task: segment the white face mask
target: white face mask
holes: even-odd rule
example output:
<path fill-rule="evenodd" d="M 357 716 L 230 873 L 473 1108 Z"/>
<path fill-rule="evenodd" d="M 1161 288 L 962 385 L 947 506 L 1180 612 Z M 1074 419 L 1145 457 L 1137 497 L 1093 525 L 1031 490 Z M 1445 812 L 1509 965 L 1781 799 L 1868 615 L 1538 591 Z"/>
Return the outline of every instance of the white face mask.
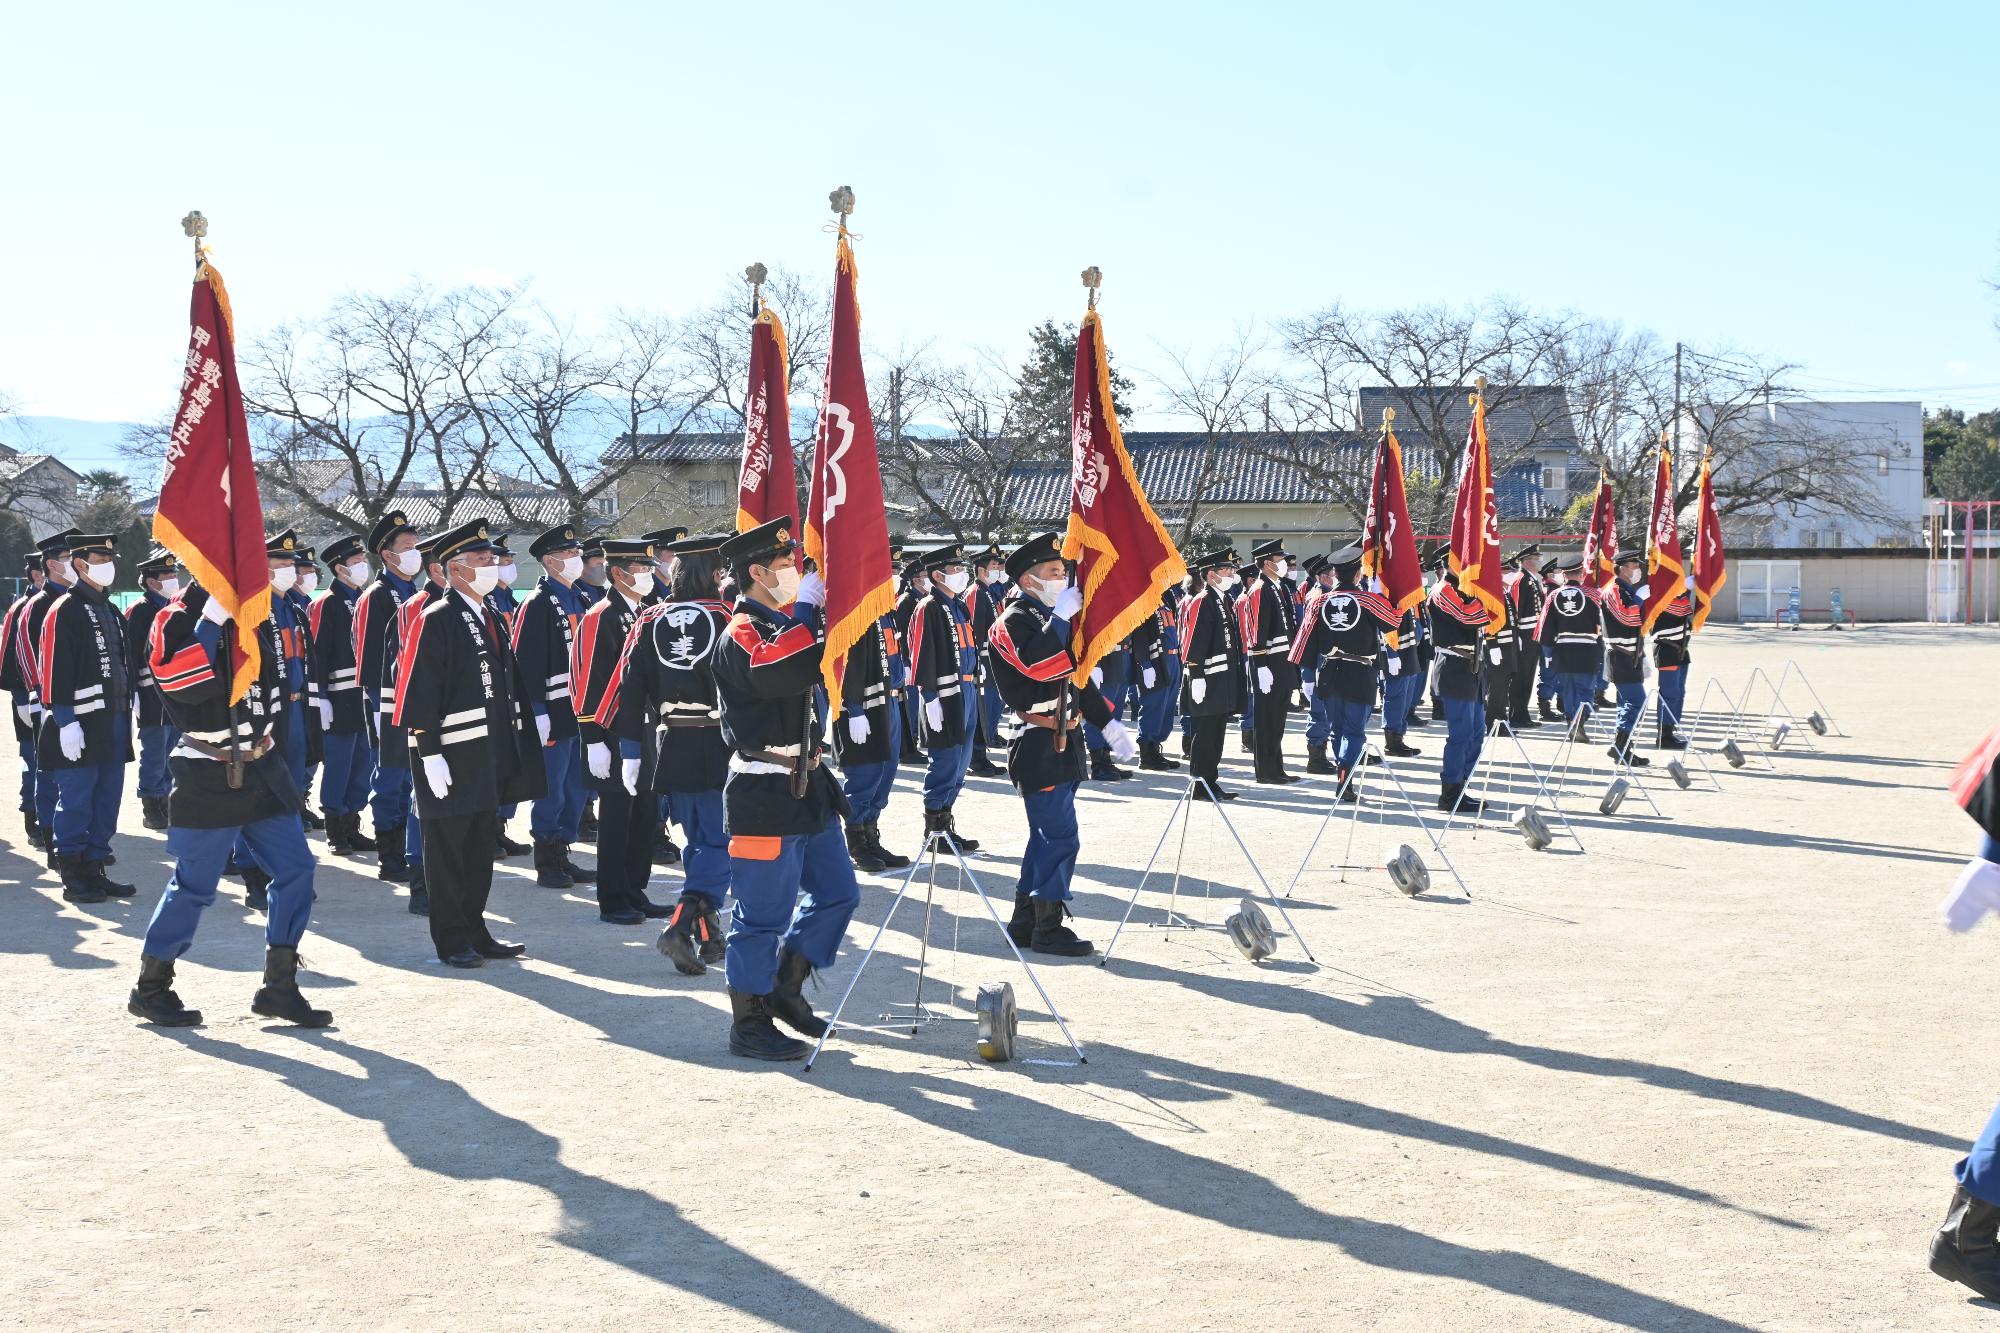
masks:
<path fill-rule="evenodd" d="M 988 569 L 981 576 L 984 583 L 990 585 L 998 584 L 1004 580 L 1004 570 L 994 569 Z"/>
<path fill-rule="evenodd" d="M 802 575 L 795 566 L 788 568 L 774 571 L 775 584 L 766 588 L 780 606 L 795 602 Z"/>
<path fill-rule="evenodd" d="M 501 584 L 511 586 L 515 581 L 518 575 L 518 569 L 516 563 L 509 561 L 497 566 L 498 580 Z"/>
<path fill-rule="evenodd" d="M 158 581 L 158 591 L 160 595 L 170 600 L 179 594 L 181 588 L 181 584 L 178 578 L 163 578 Z"/>
<path fill-rule="evenodd" d="M 636 598 L 644 598 L 652 593 L 655 582 L 655 574 L 647 570 L 631 576 L 631 595 Z"/>
<path fill-rule="evenodd" d="M 47 572 L 45 565 L 45 583 L 51 582 L 63 587 L 68 587 L 75 582 L 77 575 L 67 559 L 57 562 L 57 572 Z"/>
<path fill-rule="evenodd" d="M 389 553 L 387 557 L 397 573 L 405 579 L 413 579 L 417 574 L 421 566 L 421 554 L 413 549 L 405 551 Z"/>
<path fill-rule="evenodd" d="M 115 581 L 116 571 L 116 563 L 108 562 L 87 562 L 89 577 L 94 583 L 107 588 Z"/>
<path fill-rule="evenodd" d="M 298 572 L 295 566 L 284 566 L 271 571 L 270 584 L 275 593 L 282 594 L 292 589 L 296 582 Z"/>
<path fill-rule="evenodd" d="M 962 594 L 969 585 L 969 575 L 962 571 L 954 574 L 945 574 L 940 576 L 940 581 L 947 591 L 954 596 Z"/>
<path fill-rule="evenodd" d="M 913 580 L 913 586 L 920 595 L 928 595 L 931 585 L 930 581 L 927 577 L 919 576 Z"/>
<path fill-rule="evenodd" d="M 1274 574 L 1276 578 L 1282 580 L 1288 576 L 1290 569 L 1289 562 L 1284 560 L 1280 560 L 1276 562 Z"/>
<path fill-rule="evenodd" d="M 308 594 L 316 590 L 318 581 L 317 571 L 301 569 L 298 573 L 296 586 L 298 591 Z"/>
<path fill-rule="evenodd" d="M 1024 592 L 1033 597 L 1045 606 L 1052 609 L 1060 597 L 1061 585 L 1039 580 L 1030 581 L 1024 580 L 1021 585 Z"/>
<path fill-rule="evenodd" d="M 554 576 L 566 582 L 574 583 L 583 571 L 583 562 L 581 555 L 572 555 L 559 559 L 553 572 Z"/>
<path fill-rule="evenodd" d="M 371 567 L 366 561 L 357 561 L 338 568 L 338 576 L 350 586 L 358 588 L 364 585 L 370 577 Z"/>
<path fill-rule="evenodd" d="M 470 572 L 470 590 L 474 596 L 483 597 L 494 589 L 497 584 L 498 567 L 490 565 L 474 567 Z"/>

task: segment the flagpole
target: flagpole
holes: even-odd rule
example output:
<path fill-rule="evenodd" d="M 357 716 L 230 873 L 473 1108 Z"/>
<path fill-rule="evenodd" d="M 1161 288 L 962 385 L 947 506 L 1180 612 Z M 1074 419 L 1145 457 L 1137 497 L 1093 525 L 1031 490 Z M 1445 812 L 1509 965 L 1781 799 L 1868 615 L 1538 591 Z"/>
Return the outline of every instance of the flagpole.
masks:
<path fill-rule="evenodd" d="M 204 280 L 208 248 L 205 241 L 210 223 L 199 209 L 189 211 L 181 220 L 182 233 L 192 241 L 195 265 L 195 282 Z M 233 791 L 243 786 L 243 764 L 238 735 L 236 701 L 231 699 L 225 708 L 228 721 L 228 755 L 225 778 L 227 787 Z M 237 649 L 234 634 L 223 643 L 225 660 L 230 665 L 230 674 L 233 680 Z"/>
<path fill-rule="evenodd" d="M 1397 411 L 1392 407 L 1386 407 L 1382 410 L 1379 428 L 1377 474 L 1381 473 L 1381 459 Z M 1379 580 L 1382 576 L 1385 555 L 1382 540 L 1382 526 L 1379 515 L 1373 533 L 1374 576 Z M 1381 500 L 1380 492 L 1381 488 L 1379 482 L 1371 486 L 1370 509 Z"/>
<path fill-rule="evenodd" d="M 751 297 L 749 316 L 754 325 L 761 312 L 761 288 L 768 275 L 767 266 L 760 262 L 754 262 L 745 269 L 745 278 L 751 289 Z"/>
<path fill-rule="evenodd" d="M 1052 742 L 1053 749 L 1057 754 L 1066 753 L 1068 741 L 1067 715 L 1071 680 L 1066 675 L 1059 685 L 1055 715 L 1055 730 Z M 1094 313 L 1103 275 L 1100 267 L 1092 265 L 1081 272 L 1081 280 L 1087 291 L 1087 313 Z M 1072 651 L 1077 634 L 1077 625 L 1071 624 L 1071 641 Z M 1096 350 L 1096 355 L 1104 355 L 1101 343 Z"/>

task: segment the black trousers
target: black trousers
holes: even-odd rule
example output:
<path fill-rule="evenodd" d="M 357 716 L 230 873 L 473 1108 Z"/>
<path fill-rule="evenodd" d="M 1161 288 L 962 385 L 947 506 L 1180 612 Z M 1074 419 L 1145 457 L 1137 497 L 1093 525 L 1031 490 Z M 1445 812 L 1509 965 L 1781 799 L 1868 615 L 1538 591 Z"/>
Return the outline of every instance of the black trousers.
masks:
<path fill-rule="evenodd" d="M 1539 646 L 1531 643 L 1518 649 L 1511 684 L 1511 709 L 1508 717 L 1513 721 L 1529 720 L 1530 705 L 1533 695 L 1537 670 L 1542 665 Z"/>
<path fill-rule="evenodd" d="M 424 873 L 430 900 L 429 928 L 439 959 L 493 940 L 484 918 L 492 884 L 498 825 L 497 811 L 489 810 L 467 814 L 423 818 Z"/>
<path fill-rule="evenodd" d="M 1189 754 L 1189 770 L 1192 777 L 1205 779 L 1213 786 L 1218 782 L 1218 769 L 1229 722 L 1229 715 L 1197 715 L 1191 719 L 1192 727 Z"/>
<path fill-rule="evenodd" d="M 1502 661 L 1495 663 L 1489 658 L 1493 647 L 1492 641 L 1482 641 L 1479 651 L 1489 654 L 1484 701 L 1489 727 L 1493 721 L 1509 719 L 1518 659 L 1511 645 L 1502 645 Z"/>
<path fill-rule="evenodd" d="M 1253 745 L 1255 757 L 1255 774 L 1258 782 L 1280 779 L 1284 773 L 1283 742 L 1290 709 L 1290 696 L 1288 691 L 1281 693 L 1278 687 L 1270 693 L 1257 695 L 1253 720 Z M 1256 669 L 1252 666 L 1250 684 L 1254 690 Z"/>
<path fill-rule="evenodd" d="M 599 791 L 599 825 L 596 845 L 597 895 L 600 911 L 639 910 L 652 869 L 652 859 L 659 828 L 658 797 L 650 791 L 643 791 L 635 798 L 614 780 Z"/>

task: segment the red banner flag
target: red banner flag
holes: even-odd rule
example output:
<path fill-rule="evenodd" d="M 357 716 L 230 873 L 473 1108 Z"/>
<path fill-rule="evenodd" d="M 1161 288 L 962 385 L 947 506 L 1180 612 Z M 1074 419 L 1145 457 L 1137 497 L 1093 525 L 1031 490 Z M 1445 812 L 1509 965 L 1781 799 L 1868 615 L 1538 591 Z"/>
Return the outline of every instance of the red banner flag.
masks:
<path fill-rule="evenodd" d="M 876 620 L 894 609 L 895 593 L 876 437 L 861 358 L 854 257 L 844 221 L 839 236 L 825 393 L 817 431 L 805 536 L 806 554 L 816 563 L 826 586 L 824 678 L 831 697 L 838 699 L 847 652 Z"/>
<path fill-rule="evenodd" d="M 1611 483 L 1601 468 L 1600 479 L 1585 538 L 1580 576 L 1585 585 L 1601 590 L 1616 579 L 1615 562 L 1617 544 L 1614 497 Z"/>
<path fill-rule="evenodd" d="M 1383 595 L 1400 611 L 1408 611 L 1424 601 L 1424 587 L 1414 533 L 1409 520 L 1400 445 L 1388 423 L 1392 408 L 1385 415 L 1375 461 L 1368 508 L 1364 518 L 1362 572 L 1381 580 Z"/>
<path fill-rule="evenodd" d="M 1450 570 L 1457 575 L 1460 593 L 1483 605 L 1491 616 L 1485 633 L 1494 635 L 1507 624 L 1507 605 L 1503 590 L 1503 572 L 1483 392 L 1476 392 L 1469 397 L 1473 412 L 1454 510 L 1448 559 Z"/>
<path fill-rule="evenodd" d="M 1696 537 L 1696 543 L 1692 558 L 1695 608 L 1690 631 L 1700 631 L 1709 615 L 1714 598 L 1726 581 L 1727 575 L 1721 521 L 1716 506 L 1712 481 L 1710 455 L 1704 451 L 1700 472 Z"/>
<path fill-rule="evenodd" d="M 760 312 L 752 326 L 745 414 L 745 439 L 739 475 L 738 532 L 748 531 L 781 516 L 796 518 L 796 471 L 789 431 L 788 356 L 784 329 L 776 313 L 760 301 Z"/>
<path fill-rule="evenodd" d="M 1187 575 L 1185 563 L 1151 507 L 1126 449 L 1113 400 L 1107 351 L 1098 312 L 1089 309 L 1079 331 L 1073 381 L 1071 510 L 1062 550 L 1065 559 L 1075 561 L 1083 603 L 1072 623 L 1079 665 L 1072 679 L 1081 685 L 1103 657 L 1114 651 L 1139 623 L 1158 612 L 1164 590 Z"/>
<path fill-rule="evenodd" d="M 1643 628 L 1650 633 L 1655 622 L 1671 603 L 1685 591 L 1685 569 L 1673 489 L 1671 456 L 1663 441 L 1657 466 L 1648 542 L 1648 593 Z"/>
<path fill-rule="evenodd" d="M 257 677 L 260 664 L 258 629 L 270 616 L 271 588 L 263 516 L 233 348 L 233 315 L 220 273 L 204 261 L 193 284 L 190 343 L 152 531 L 154 539 L 188 568 L 201 587 L 228 612 L 234 623 L 237 649 L 229 702 L 239 701 Z"/>

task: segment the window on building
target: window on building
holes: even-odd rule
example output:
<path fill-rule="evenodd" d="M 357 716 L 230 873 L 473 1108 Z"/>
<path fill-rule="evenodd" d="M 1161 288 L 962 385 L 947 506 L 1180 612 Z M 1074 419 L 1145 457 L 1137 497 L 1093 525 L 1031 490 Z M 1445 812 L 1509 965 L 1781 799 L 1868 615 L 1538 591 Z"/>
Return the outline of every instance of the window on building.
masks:
<path fill-rule="evenodd" d="M 615 494 L 604 494 L 593 501 L 593 509 L 598 515 L 608 518 L 616 518 L 618 511 L 618 502 Z"/>
<path fill-rule="evenodd" d="M 1542 469 L 1541 485 L 1545 491 L 1562 492 L 1567 490 L 1566 467 L 1558 465 L 1545 465 Z"/>
<path fill-rule="evenodd" d="M 1808 529 L 1803 532 L 1801 537 L 1802 545 L 1807 548 L 1817 548 L 1820 544 L 1818 530 Z"/>
<path fill-rule="evenodd" d="M 1838 529 L 1832 529 L 1829 534 L 1829 546 L 1836 548 L 1840 548 L 1844 546 L 1844 533 Z"/>
<path fill-rule="evenodd" d="M 1884 453 L 1878 455 L 1878 475 L 1888 475 L 1890 471 L 1890 460 L 1888 454 Z"/>
<path fill-rule="evenodd" d="M 730 482 L 720 479 L 698 479 L 687 482 L 688 501 L 692 506 L 712 508 L 721 507 L 730 501 Z"/>

